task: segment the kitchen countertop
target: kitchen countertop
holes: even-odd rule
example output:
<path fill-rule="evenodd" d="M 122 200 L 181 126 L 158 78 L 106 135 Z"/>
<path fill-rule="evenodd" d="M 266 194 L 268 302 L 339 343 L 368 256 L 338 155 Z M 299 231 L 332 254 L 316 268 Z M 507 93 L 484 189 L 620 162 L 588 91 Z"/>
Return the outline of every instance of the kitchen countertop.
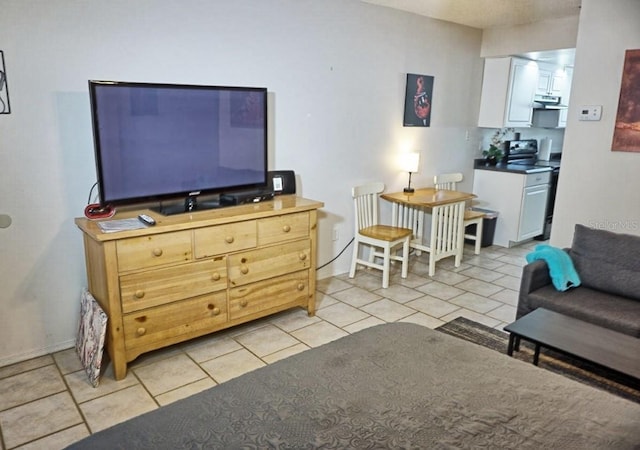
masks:
<path fill-rule="evenodd" d="M 552 171 L 555 167 L 560 167 L 560 161 L 538 161 L 533 164 L 508 164 L 500 163 L 494 166 L 487 164 L 484 159 L 476 159 L 474 165 L 474 169 L 493 171 L 508 172 L 527 174 L 534 173 L 539 173 Z"/>

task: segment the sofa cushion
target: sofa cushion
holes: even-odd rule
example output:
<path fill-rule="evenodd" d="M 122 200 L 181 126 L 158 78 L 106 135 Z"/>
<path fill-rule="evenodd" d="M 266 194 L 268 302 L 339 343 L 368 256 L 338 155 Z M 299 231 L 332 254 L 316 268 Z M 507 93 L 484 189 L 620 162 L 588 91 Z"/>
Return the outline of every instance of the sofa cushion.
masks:
<path fill-rule="evenodd" d="M 614 330 L 629 335 L 640 338 L 640 302 L 635 300 L 617 296 L 588 288 L 583 286 L 563 292 L 558 291 L 550 284 L 533 292 L 528 295 L 528 305 L 532 310 L 540 307 Z"/>
<path fill-rule="evenodd" d="M 640 300 L 640 236 L 636 236 L 589 228 L 577 223 L 570 254 L 583 286 L 622 296 Z"/>

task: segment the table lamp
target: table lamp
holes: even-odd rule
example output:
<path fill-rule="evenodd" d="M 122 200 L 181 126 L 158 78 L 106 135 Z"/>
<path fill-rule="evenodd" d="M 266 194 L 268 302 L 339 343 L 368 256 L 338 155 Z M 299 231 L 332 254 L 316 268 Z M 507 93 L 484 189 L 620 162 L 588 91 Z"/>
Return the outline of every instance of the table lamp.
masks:
<path fill-rule="evenodd" d="M 418 171 L 419 165 L 420 154 L 416 152 L 406 153 L 402 154 L 401 161 L 401 169 L 404 171 L 409 173 L 409 177 L 408 186 L 404 190 L 405 193 L 413 193 L 415 189 L 411 187 L 411 174 Z"/>

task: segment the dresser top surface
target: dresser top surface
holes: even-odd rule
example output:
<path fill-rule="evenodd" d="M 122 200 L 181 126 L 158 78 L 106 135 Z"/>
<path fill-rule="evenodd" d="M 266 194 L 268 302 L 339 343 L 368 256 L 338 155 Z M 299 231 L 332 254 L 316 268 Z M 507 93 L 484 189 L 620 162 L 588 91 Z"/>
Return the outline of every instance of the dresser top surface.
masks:
<path fill-rule="evenodd" d="M 166 216 L 148 209 L 141 209 L 118 212 L 108 220 L 114 220 L 135 218 L 140 214 L 146 214 L 154 218 L 156 222 L 155 226 L 132 230 L 120 231 L 112 233 L 103 232 L 96 221 L 81 217 L 75 219 L 76 225 L 85 233 L 93 239 L 100 241 L 118 240 L 123 238 L 191 229 L 209 226 L 226 224 L 240 221 L 271 217 L 283 214 L 316 210 L 323 207 L 325 203 L 292 195 L 280 195 L 271 200 L 255 203 L 224 207 L 202 211 L 190 212 Z"/>

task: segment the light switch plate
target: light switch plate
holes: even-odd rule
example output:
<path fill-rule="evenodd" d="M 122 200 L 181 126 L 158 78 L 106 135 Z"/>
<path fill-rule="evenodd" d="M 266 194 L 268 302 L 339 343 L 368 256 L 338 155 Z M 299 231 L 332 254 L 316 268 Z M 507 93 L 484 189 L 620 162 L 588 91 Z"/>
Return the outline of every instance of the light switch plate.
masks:
<path fill-rule="evenodd" d="M 598 121 L 601 119 L 602 111 L 602 105 L 587 105 L 585 106 L 581 106 L 579 112 L 579 121 Z"/>

